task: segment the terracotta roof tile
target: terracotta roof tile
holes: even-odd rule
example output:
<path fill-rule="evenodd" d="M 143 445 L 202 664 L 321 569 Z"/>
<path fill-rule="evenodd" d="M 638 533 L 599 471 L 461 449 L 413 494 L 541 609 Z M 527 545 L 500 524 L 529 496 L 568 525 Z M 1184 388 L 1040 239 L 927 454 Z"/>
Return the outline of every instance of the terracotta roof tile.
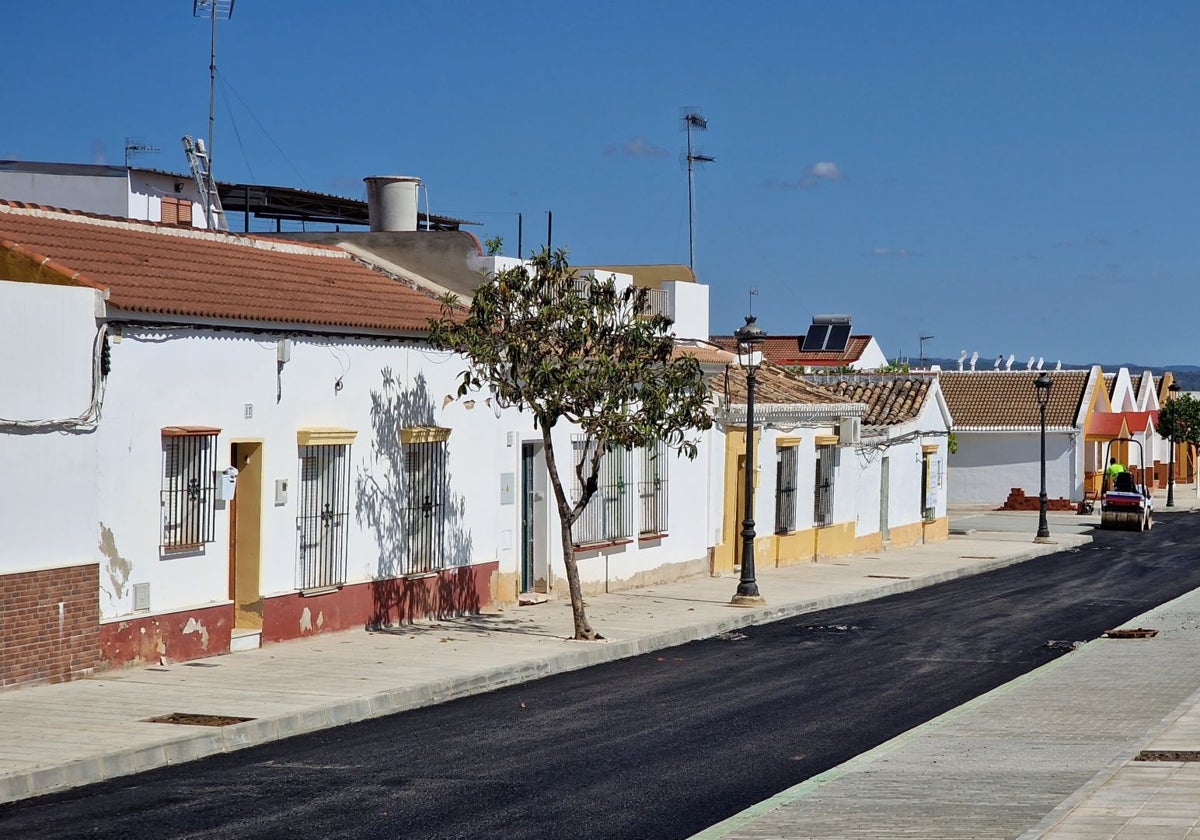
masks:
<path fill-rule="evenodd" d="M 849 336 L 845 351 L 802 352 L 801 348 L 805 338 L 804 334 L 797 336 L 768 336 L 765 340 L 763 348 L 764 358 L 776 365 L 814 367 L 832 367 L 847 366 L 860 359 L 870 342 L 872 336 L 856 335 Z M 736 339 L 732 336 L 713 336 L 710 341 L 731 352 L 736 352 Z"/>
<path fill-rule="evenodd" d="M 802 377 L 779 366 L 764 364 L 758 370 L 756 376 L 755 399 L 757 404 L 795 405 L 800 404 L 849 404 L 855 401 L 813 384 Z M 730 402 L 736 404 L 745 404 L 747 399 L 746 378 L 745 372 L 739 366 L 731 365 L 724 375 L 709 377 L 710 388 L 716 393 L 728 393 Z"/>
<path fill-rule="evenodd" d="M 1039 409 L 1033 382 L 1041 373 L 1034 371 L 943 371 L 938 374 L 944 396 L 956 428 L 1036 428 L 1040 426 Z M 1046 415 L 1048 426 L 1059 427 L 1074 426 L 1088 381 L 1090 371 L 1084 370 L 1047 371 L 1052 381 Z"/>
<path fill-rule="evenodd" d="M 825 381 L 818 377 L 813 380 L 824 388 L 852 401 L 867 404 L 867 409 L 862 422 L 868 426 L 882 426 L 899 424 L 916 419 L 927 399 L 933 379 L 932 375 L 918 376 L 907 376 L 899 375 L 892 377 L 851 376 L 829 381 Z"/>
<path fill-rule="evenodd" d="M 70 283 L 109 289 L 109 305 L 126 311 L 219 320 L 247 320 L 422 333 L 428 330 L 428 319 L 440 313 L 438 299 L 367 267 L 339 249 L 264 238 L 249 237 L 36 208 L 0 200 L 0 249 L 38 256 Z"/>

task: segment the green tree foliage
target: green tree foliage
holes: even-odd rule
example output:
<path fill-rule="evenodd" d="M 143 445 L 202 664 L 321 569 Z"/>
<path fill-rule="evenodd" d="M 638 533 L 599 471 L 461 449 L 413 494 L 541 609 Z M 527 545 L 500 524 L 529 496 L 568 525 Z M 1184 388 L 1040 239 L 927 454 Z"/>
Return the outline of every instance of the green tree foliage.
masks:
<path fill-rule="evenodd" d="M 1186 443 L 1192 446 L 1200 446 L 1200 401 L 1185 393 L 1176 398 L 1168 399 L 1159 409 L 1157 429 L 1160 434 L 1176 443 Z"/>
<path fill-rule="evenodd" d="M 485 239 L 484 243 L 487 255 L 492 256 L 501 255 L 503 248 L 503 238 L 498 235 Z"/>
<path fill-rule="evenodd" d="M 697 457 L 697 432 L 711 428 L 709 398 L 698 361 L 688 355 L 672 360 L 674 342 L 668 317 L 650 314 L 646 289 L 616 289 L 612 281 L 577 280 L 562 250 L 543 250 L 525 265 L 500 272 L 477 289 L 468 313 L 450 296 L 443 300 L 441 317 L 431 322 L 433 345 L 463 354 L 469 366 L 461 375 L 459 397 L 487 388 L 501 404 L 532 413 L 541 434 L 562 531 L 562 545 L 572 605 L 575 639 L 599 639 L 586 618 L 571 529 L 597 490 L 601 459 L 607 447 L 639 448 L 659 441 L 689 458 Z M 551 431 L 560 419 L 575 424 L 586 439 L 572 468 L 583 493 L 575 500 L 565 493 Z"/>

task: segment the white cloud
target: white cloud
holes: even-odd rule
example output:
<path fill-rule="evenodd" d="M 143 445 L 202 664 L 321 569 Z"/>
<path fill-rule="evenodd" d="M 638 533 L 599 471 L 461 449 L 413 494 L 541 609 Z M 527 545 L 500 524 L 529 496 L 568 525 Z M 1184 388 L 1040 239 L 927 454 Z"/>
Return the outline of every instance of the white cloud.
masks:
<path fill-rule="evenodd" d="M 841 181 L 846 179 L 836 164 L 832 162 L 819 162 L 810 167 L 808 172 L 812 177 L 832 181 Z"/>
<path fill-rule="evenodd" d="M 609 156 L 619 154 L 636 157 L 667 157 L 670 153 L 664 149 L 648 143 L 640 136 L 620 144 L 610 144 L 604 148 L 604 154 Z"/>
<path fill-rule="evenodd" d="M 914 256 L 913 252 L 905 248 L 897 248 L 877 246 L 872 251 L 874 256 L 907 257 Z"/>

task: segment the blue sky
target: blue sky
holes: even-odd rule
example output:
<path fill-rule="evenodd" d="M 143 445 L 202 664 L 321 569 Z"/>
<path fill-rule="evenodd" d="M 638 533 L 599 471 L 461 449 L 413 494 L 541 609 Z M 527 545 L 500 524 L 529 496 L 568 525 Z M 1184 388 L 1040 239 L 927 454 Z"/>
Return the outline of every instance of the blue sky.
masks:
<path fill-rule="evenodd" d="M 433 2 L 237 0 L 232 20 L 219 23 L 215 168 L 218 179 L 288 185 L 361 198 L 364 175 L 405 174 L 423 178 L 433 212 L 480 220 L 479 238 L 500 234 L 515 254 L 518 212 L 523 213 L 525 251 L 545 241 L 546 211 L 553 211 L 553 243 L 569 249 L 573 264 L 688 262 L 687 188 L 681 108 L 698 106 L 710 123 L 698 146 L 717 161 L 696 174 L 696 270 L 711 290 L 713 332 L 734 330 L 750 304 L 769 334 L 803 334 L 813 313 L 850 313 L 857 331 L 875 334 L 887 355 L 918 356 L 918 335 L 931 335 L 925 354 L 955 358 L 961 350 L 1072 362 L 1200 363 L 1191 323 L 1198 301 L 1197 234 L 1200 230 L 1200 4 L 1189 2 L 758 2 Z M 135 161 L 142 166 L 187 171 L 179 137 L 207 134 L 209 29 L 186 0 L 43 0 L 6 9 L 0 159 L 122 163 L 126 136 L 162 148 Z"/>

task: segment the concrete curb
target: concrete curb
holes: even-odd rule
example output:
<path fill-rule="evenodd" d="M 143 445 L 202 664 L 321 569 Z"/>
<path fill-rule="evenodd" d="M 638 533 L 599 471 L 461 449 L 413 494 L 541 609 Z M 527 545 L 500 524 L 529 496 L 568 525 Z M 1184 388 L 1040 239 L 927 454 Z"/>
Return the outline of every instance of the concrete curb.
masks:
<path fill-rule="evenodd" d="M 166 739 L 158 745 L 113 751 L 101 756 L 0 776 L 0 804 L 20 800 L 235 751 L 325 729 L 443 703 L 447 701 L 647 653 L 751 626 L 827 609 L 861 603 L 999 569 L 1059 551 L 1074 549 L 1093 541 L 1090 535 L 1070 535 L 1055 545 L 1035 545 L 1002 557 L 856 591 L 774 607 L 744 609 L 730 606 L 730 616 L 627 640 L 579 643 L 579 649 L 544 658 L 537 658 L 454 678 L 388 690 L 220 728 L 180 726 L 198 731 Z"/>

